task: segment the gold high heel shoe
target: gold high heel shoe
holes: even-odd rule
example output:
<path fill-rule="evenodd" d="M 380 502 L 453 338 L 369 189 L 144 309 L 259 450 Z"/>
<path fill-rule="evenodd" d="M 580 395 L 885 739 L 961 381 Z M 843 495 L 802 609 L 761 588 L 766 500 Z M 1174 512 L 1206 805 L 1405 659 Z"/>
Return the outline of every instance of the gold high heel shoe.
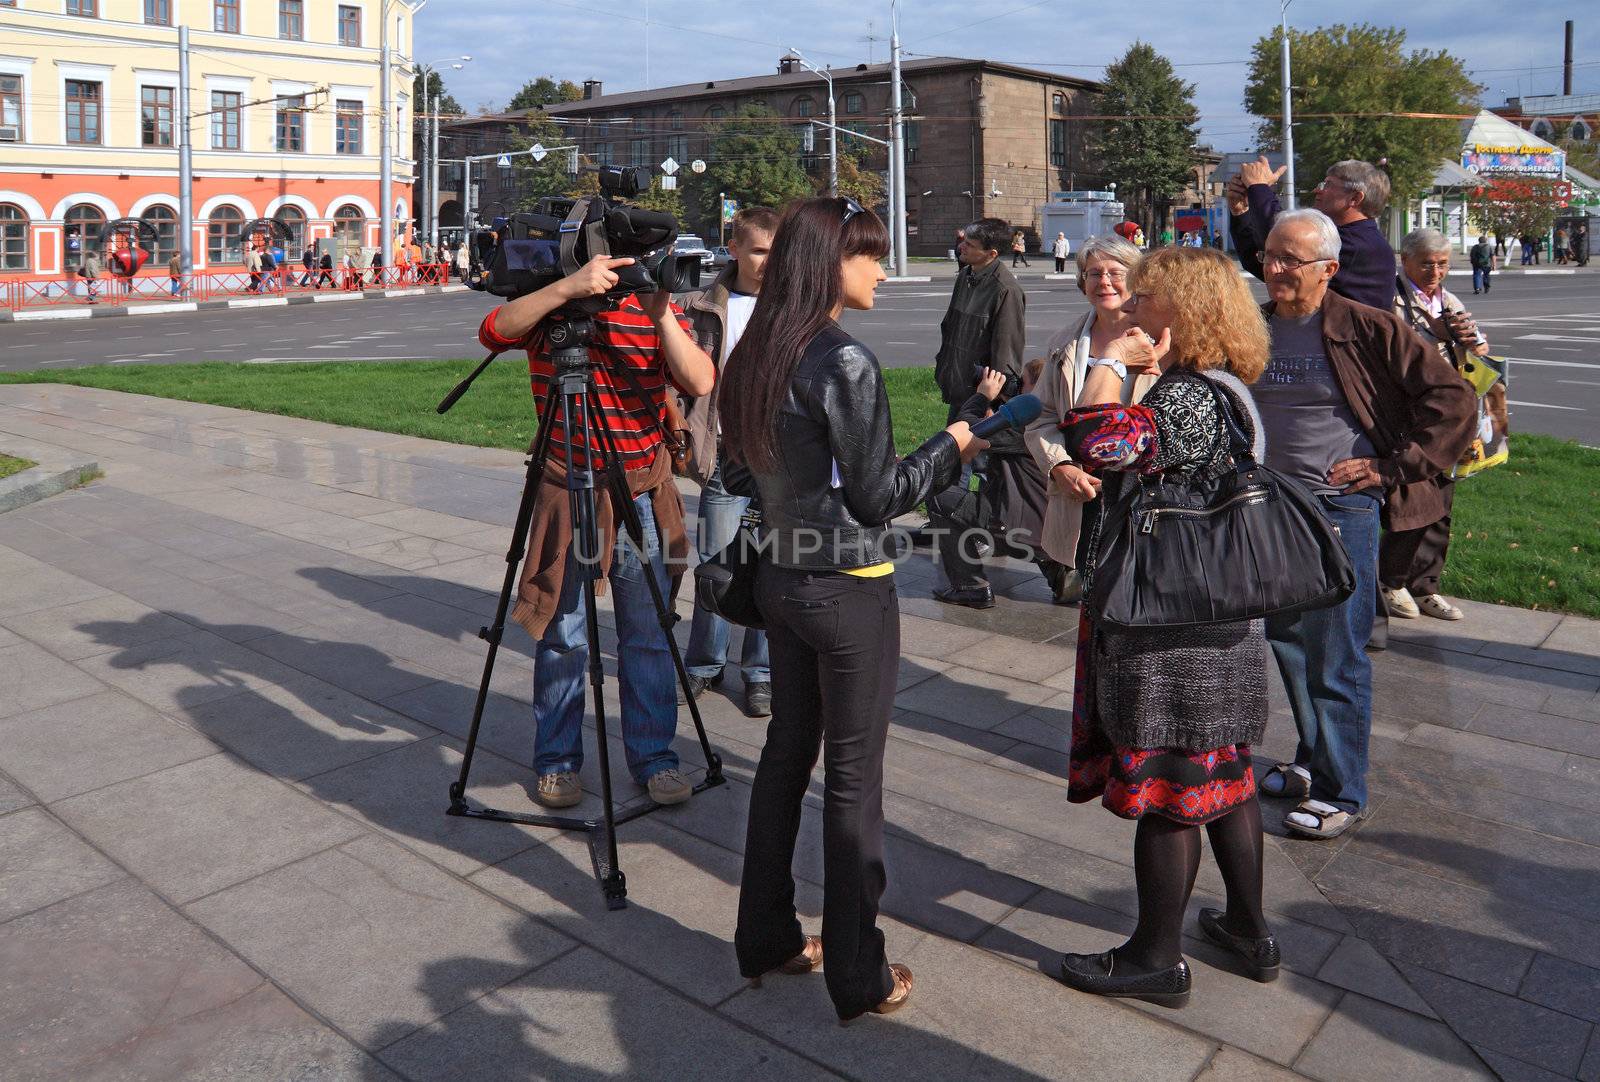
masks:
<path fill-rule="evenodd" d="M 815 935 L 805 935 L 803 949 L 798 954 L 768 971 L 791 975 L 800 975 L 811 972 L 818 968 L 823 963 L 823 952 L 821 936 Z M 760 988 L 764 974 L 750 979 L 749 984 L 751 988 Z"/>

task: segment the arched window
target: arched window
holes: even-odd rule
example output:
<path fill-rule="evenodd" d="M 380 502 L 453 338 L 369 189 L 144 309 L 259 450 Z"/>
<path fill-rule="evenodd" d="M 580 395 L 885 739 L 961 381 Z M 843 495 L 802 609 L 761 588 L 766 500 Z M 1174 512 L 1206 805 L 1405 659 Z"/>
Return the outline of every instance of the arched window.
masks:
<path fill-rule="evenodd" d="M 669 112 L 667 118 L 670 130 L 675 132 L 684 130 L 684 119 L 681 110 L 674 109 Z"/>
<path fill-rule="evenodd" d="M 207 233 L 208 265 L 213 266 L 229 263 L 241 263 L 243 259 L 242 244 L 243 213 L 233 206 L 223 205 L 213 209 L 208 220 Z"/>
<path fill-rule="evenodd" d="M 1572 122 L 1569 129 L 1570 137 L 1574 140 L 1582 142 L 1588 141 L 1591 137 L 1591 130 L 1585 121 L 1581 118 L 1575 118 Z"/>
<path fill-rule="evenodd" d="M 341 245 L 362 246 L 364 241 L 366 221 L 362 210 L 354 204 L 344 204 L 334 211 L 334 235 Z"/>
<path fill-rule="evenodd" d="M 1548 138 L 1553 134 L 1553 130 L 1548 121 L 1542 118 L 1535 119 L 1530 128 L 1531 133 L 1541 138 Z"/>
<path fill-rule="evenodd" d="M 706 117 L 710 119 L 719 119 L 724 118 L 727 114 L 727 110 L 723 107 L 719 105 L 714 105 L 706 110 Z"/>
<path fill-rule="evenodd" d="M 68 261 L 71 266 L 80 265 L 90 251 L 98 251 L 100 234 L 106 224 L 106 218 L 98 207 L 87 203 L 71 206 L 63 218 L 68 248 Z"/>
<path fill-rule="evenodd" d="M 283 243 L 287 255 L 294 257 L 305 247 L 305 235 L 306 217 L 300 209 L 291 205 L 282 205 L 273 216 L 287 231 L 288 237 Z"/>
<path fill-rule="evenodd" d="M 1051 108 L 1053 114 L 1060 115 L 1065 115 L 1067 111 L 1065 94 L 1060 92 L 1054 92 L 1051 97 Z"/>
<path fill-rule="evenodd" d="M 0 271 L 22 271 L 28 269 L 28 218 L 20 208 L 11 204 L 0 204 Z"/>
<path fill-rule="evenodd" d="M 815 102 L 813 98 L 809 96 L 801 96 L 795 100 L 794 105 L 795 115 L 801 117 L 812 117 L 815 113 Z"/>
<path fill-rule="evenodd" d="M 177 215 L 169 206 L 156 205 L 148 208 L 142 216 L 143 220 L 154 228 L 156 235 L 156 248 L 151 254 L 151 263 L 165 263 L 178 252 Z"/>

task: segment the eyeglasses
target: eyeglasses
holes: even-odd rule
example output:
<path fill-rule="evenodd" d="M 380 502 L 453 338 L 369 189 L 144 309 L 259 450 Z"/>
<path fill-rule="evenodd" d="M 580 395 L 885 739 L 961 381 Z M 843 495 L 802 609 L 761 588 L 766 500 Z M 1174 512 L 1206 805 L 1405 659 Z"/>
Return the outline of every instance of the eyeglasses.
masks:
<path fill-rule="evenodd" d="M 1255 256 L 1264 269 L 1273 266 L 1277 266 L 1292 272 L 1297 271 L 1310 264 L 1331 261 L 1332 257 L 1324 257 L 1316 259 L 1304 260 L 1289 256 L 1265 252 L 1257 252 Z"/>
<path fill-rule="evenodd" d="M 1341 188 L 1347 190 L 1351 190 L 1351 186 L 1347 183 L 1342 181 L 1324 179 L 1315 186 L 1313 190 L 1316 192 L 1326 191 L 1330 184 L 1336 184 Z"/>
<path fill-rule="evenodd" d="M 841 219 L 841 225 L 846 224 L 858 215 L 866 213 L 866 209 L 854 199 L 846 196 L 843 201 L 845 205 L 844 213 Z"/>
<path fill-rule="evenodd" d="M 1120 268 L 1113 269 L 1097 269 L 1086 271 L 1084 277 L 1091 281 L 1104 281 L 1116 283 L 1124 282 L 1127 278 L 1127 270 Z"/>
<path fill-rule="evenodd" d="M 1448 270 L 1451 262 L 1447 259 L 1442 260 L 1426 261 L 1420 261 L 1419 266 L 1427 269 L 1442 270 Z"/>

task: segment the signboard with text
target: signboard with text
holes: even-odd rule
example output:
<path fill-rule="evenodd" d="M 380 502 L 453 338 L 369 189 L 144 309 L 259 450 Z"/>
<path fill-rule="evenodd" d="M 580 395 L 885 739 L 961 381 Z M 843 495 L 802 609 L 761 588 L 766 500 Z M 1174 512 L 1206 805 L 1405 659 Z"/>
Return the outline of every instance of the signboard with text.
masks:
<path fill-rule="evenodd" d="M 1565 155 L 1563 151 L 1546 145 L 1526 144 L 1522 145 L 1468 144 L 1462 150 L 1461 164 L 1464 168 L 1480 175 L 1509 175 L 1538 176 L 1559 178 L 1564 175 Z"/>

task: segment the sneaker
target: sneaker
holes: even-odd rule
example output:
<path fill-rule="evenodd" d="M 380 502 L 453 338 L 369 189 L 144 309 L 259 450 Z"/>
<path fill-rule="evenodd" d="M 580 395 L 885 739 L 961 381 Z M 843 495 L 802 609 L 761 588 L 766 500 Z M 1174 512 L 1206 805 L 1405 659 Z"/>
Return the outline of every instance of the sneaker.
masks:
<path fill-rule="evenodd" d="M 1464 612 L 1440 595 L 1436 594 L 1427 594 L 1417 599 L 1416 604 L 1420 611 L 1428 616 L 1447 621 L 1457 621 L 1464 618 Z"/>
<path fill-rule="evenodd" d="M 692 796 L 692 787 L 677 768 L 667 768 L 651 776 L 646 783 L 650 797 L 655 803 L 666 805 L 686 802 Z"/>
<path fill-rule="evenodd" d="M 746 687 L 745 700 L 745 712 L 749 717 L 756 718 L 771 716 L 771 708 L 772 692 L 770 682 L 752 682 Z"/>
<path fill-rule="evenodd" d="M 578 804 L 582 798 L 582 791 L 576 773 L 571 771 L 565 771 L 540 775 L 537 780 L 537 786 L 534 796 L 535 801 L 542 806 L 550 808 L 567 808 Z"/>
<path fill-rule="evenodd" d="M 1382 594 L 1391 617 L 1410 619 L 1420 616 L 1420 610 L 1417 602 L 1405 587 L 1397 589 L 1382 588 Z"/>
<path fill-rule="evenodd" d="M 723 682 L 724 674 L 719 671 L 716 675 L 709 677 L 704 677 L 693 674 L 688 674 L 688 684 L 690 693 L 693 699 L 698 701 L 707 688 L 716 688 Z M 678 685 L 677 699 L 678 705 L 685 705 L 689 700 L 685 697 L 682 683 Z"/>

